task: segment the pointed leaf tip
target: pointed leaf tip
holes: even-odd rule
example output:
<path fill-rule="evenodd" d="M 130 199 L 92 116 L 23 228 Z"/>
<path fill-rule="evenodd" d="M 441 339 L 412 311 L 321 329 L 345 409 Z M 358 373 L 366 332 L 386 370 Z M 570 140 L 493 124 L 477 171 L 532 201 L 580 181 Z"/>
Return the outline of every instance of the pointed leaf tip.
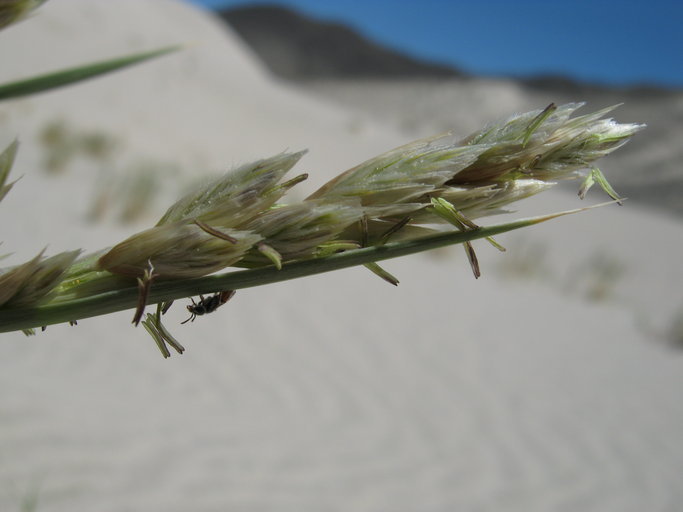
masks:
<path fill-rule="evenodd" d="M 385 281 L 394 286 L 398 286 L 399 280 L 394 276 L 390 273 L 384 269 L 378 264 L 374 262 L 372 262 L 364 265 L 366 268 L 381 278 Z"/>

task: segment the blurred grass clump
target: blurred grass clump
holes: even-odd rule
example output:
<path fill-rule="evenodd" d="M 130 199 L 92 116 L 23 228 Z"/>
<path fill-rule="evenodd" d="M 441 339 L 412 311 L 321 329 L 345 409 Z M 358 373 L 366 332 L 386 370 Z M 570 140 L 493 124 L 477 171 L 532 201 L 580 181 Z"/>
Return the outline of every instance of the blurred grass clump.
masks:
<path fill-rule="evenodd" d="M 88 130 L 76 130 L 62 120 L 55 120 L 46 124 L 39 133 L 39 139 L 44 148 L 44 156 L 43 169 L 51 173 L 59 174 L 68 169 L 75 159 L 83 158 L 93 163 L 104 164 L 111 162 L 116 150 L 118 142 L 114 136 L 105 132 Z"/>

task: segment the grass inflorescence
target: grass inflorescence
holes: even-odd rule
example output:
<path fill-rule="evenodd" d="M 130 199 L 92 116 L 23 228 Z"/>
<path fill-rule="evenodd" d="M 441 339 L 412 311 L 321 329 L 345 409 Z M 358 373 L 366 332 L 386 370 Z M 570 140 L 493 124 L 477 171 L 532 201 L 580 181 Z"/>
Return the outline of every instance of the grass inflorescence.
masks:
<path fill-rule="evenodd" d="M 511 203 L 549 189 L 557 180 L 583 178 L 580 197 L 596 182 L 615 200 L 619 197 L 593 162 L 623 145 L 643 125 L 618 123 L 605 117 L 611 108 L 581 116 L 573 116 L 581 104 L 565 104 L 521 114 L 490 125 L 462 140 L 448 133 L 412 142 L 369 160 L 339 175 L 302 201 L 288 203 L 282 200 L 287 191 L 308 177 L 304 174 L 287 179 L 287 174 L 306 152 L 285 153 L 244 165 L 187 194 L 168 208 L 156 225 L 135 234 L 108 249 L 80 257 L 77 250 L 46 258 L 42 253 L 24 264 L 6 270 L 0 276 L 0 328 L 3 308 L 43 308 L 79 304 L 68 320 L 90 316 L 87 299 L 140 285 L 137 301 L 136 315 L 160 346 L 177 343 L 161 324 L 161 310 L 143 320 L 146 303 L 169 303 L 179 295 L 157 296 L 154 291 L 166 283 L 199 280 L 228 267 L 253 268 L 252 280 L 262 271 L 263 282 L 268 282 L 274 269 L 285 277 L 295 263 L 316 261 L 317 272 L 341 253 L 359 252 L 367 258 L 354 264 L 363 264 L 393 285 L 399 281 L 375 263 L 405 246 L 431 248 L 427 241 L 450 231 L 461 234 L 456 243 L 463 243 L 476 277 L 480 271 L 471 241 L 484 233 L 474 219 L 507 211 Z M 4 185 L 17 145 L 11 145 L 0 157 L 1 192 L 12 185 Z M 184 296 L 226 290 L 222 287 L 211 290 L 199 289 Z M 514 227 L 537 223 L 538 219 Z M 503 250 L 490 236 L 489 241 Z"/>

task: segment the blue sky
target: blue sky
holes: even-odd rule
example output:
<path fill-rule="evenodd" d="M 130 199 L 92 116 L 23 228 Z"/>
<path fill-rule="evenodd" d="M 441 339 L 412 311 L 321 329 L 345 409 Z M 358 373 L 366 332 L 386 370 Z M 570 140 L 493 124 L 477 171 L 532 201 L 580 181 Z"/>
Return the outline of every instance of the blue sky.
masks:
<path fill-rule="evenodd" d="M 683 88 L 683 2 L 659 0 L 642 1 L 628 0 L 615 1 L 601 0 L 429 0 L 358 0 L 336 1 L 306 0 L 286 0 L 270 2 L 290 6 L 317 18 L 345 22 L 373 40 L 415 56 L 435 61 L 454 64 L 467 71 L 478 74 L 523 76 L 543 73 L 562 74 L 585 81 L 605 84 L 630 85 L 645 83 Z M 264 3 L 234 0 L 189 0 L 195 3 L 210 7 Z"/>

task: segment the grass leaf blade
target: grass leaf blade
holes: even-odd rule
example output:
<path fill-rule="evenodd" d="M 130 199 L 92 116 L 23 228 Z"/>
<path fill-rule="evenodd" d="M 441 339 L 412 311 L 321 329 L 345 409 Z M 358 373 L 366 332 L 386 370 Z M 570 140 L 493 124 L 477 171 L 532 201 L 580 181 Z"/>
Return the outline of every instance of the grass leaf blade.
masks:
<path fill-rule="evenodd" d="M 45 74 L 0 85 L 0 100 L 4 100 L 39 93 L 92 78 L 124 68 L 178 50 L 180 46 L 172 46 L 152 51 L 129 55 L 108 60 L 90 63 L 85 65 Z"/>

